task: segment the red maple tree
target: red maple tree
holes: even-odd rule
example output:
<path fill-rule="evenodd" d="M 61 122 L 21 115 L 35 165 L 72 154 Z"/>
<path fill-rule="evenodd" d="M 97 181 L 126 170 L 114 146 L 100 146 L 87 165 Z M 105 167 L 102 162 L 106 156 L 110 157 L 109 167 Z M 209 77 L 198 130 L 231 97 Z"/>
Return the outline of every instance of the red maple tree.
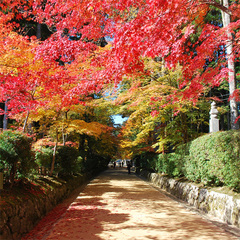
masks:
<path fill-rule="evenodd" d="M 97 91 L 106 84 L 113 83 L 118 84 L 125 75 L 139 75 L 145 72 L 143 58 L 148 57 L 157 58 L 164 62 L 169 68 L 175 68 L 179 63 L 183 68 L 183 81 L 179 82 L 180 86 L 185 89 L 179 97 L 193 101 L 197 101 L 198 97 L 209 87 L 218 86 L 223 80 L 228 78 L 228 64 L 226 59 L 239 59 L 239 31 L 240 23 L 239 14 L 240 10 L 239 0 L 231 2 L 230 6 L 220 4 L 216 1 L 204 0 L 193 1 L 189 0 L 173 0 L 169 1 L 161 0 L 126 0 L 122 1 L 110 0 L 85 0 L 81 1 L 75 0 L 54 0 L 10 1 L 3 0 L 0 5 L 3 12 L 2 17 L 8 22 L 14 16 L 18 18 L 30 18 L 47 25 L 53 34 L 45 41 L 38 45 L 36 49 L 36 59 L 43 59 L 47 62 L 62 61 L 65 66 L 80 58 L 82 61 L 91 59 L 90 64 L 93 68 L 87 68 L 78 73 L 76 77 L 80 83 L 74 86 L 71 92 L 78 93 L 92 91 Z M 226 27 L 220 27 L 203 21 L 211 5 L 231 16 L 232 20 Z M 95 55 L 99 42 L 105 36 L 113 39 L 113 47 L 100 54 Z M 229 55 L 224 53 L 216 58 L 215 52 L 231 41 L 233 51 Z M 206 61 L 215 63 L 213 67 L 207 65 Z M 199 36 L 192 41 L 192 35 L 197 35 L 200 31 Z M 54 80 L 49 86 L 54 87 Z M 231 94 L 237 94 L 234 90 Z"/>

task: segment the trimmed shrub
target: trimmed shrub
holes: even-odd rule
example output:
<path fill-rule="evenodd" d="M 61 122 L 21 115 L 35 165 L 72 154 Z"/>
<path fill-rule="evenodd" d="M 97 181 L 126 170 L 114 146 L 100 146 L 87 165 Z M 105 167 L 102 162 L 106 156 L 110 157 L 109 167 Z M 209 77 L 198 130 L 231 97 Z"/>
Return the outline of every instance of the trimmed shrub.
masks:
<path fill-rule="evenodd" d="M 13 185 L 16 178 L 21 178 L 28 177 L 32 169 L 36 166 L 33 152 L 31 151 L 31 147 L 32 139 L 26 135 L 20 132 L 14 131 L 5 131 L 0 134 L 0 167 L 3 169 L 4 173 L 5 180 L 10 182 L 11 186 Z"/>
<path fill-rule="evenodd" d="M 46 173 L 45 171 L 50 169 L 52 160 L 53 158 L 53 150 L 52 148 L 44 147 L 42 148 L 40 149 L 42 150 L 36 150 L 35 156 L 36 162 L 41 168 L 43 172 L 44 171 Z"/>
<path fill-rule="evenodd" d="M 181 166 L 179 163 L 181 160 L 181 155 L 174 153 L 170 153 L 168 154 L 160 154 L 155 164 L 155 168 L 157 172 L 166 174 L 171 177 L 173 177 L 182 176 L 183 174 Z"/>
<path fill-rule="evenodd" d="M 138 167 L 149 171 L 152 167 L 157 172 L 166 174 L 172 177 L 184 176 L 189 180 L 209 185 L 217 186 L 224 185 L 239 191 L 240 189 L 240 130 L 231 130 L 229 131 L 221 131 L 214 133 L 204 135 L 187 144 L 177 147 L 174 153 L 160 154 L 157 159 L 154 157 L 150 160 L 142 155 L 138 156 Z"/>
<path fill-rule="evenodd" d="M 223 184 L 236 189 L 240 189 L 240 132 L 235 130 L 230 130 L 232 131 L 219 132 L 208 134 L 198 138 L 192 141 L 189 151 L 189 158 L 186 158 L 185 167 L 186 173 L 186 177 L 191 180 L 196 181 L 202 182 L 206 184 L 214 184 L 218 185 Z"/>
<path fill-rule="evenodd" d="M 144 152 L 144 153 L 137 155 L 132 159 L 135 161 L 136 168 L 141 169 L 143 169 L 151 172 L 155 172 L 156 164 L 158 156 L 158 154 L 151 152 Z"/>
<path fill-rule="evenodd" d="M 69 175 L 73 175 L 79 173 L 81 173 L 83 170 L 83 160 L 81 156 L 79 155 L 79 151 L 75 148 L 68 146 L 62 146 L 58 147 L 56 158 L 56 164 L 55 168 L 59 171 L 59 175 L 64 175 L 62 176 Z"/>

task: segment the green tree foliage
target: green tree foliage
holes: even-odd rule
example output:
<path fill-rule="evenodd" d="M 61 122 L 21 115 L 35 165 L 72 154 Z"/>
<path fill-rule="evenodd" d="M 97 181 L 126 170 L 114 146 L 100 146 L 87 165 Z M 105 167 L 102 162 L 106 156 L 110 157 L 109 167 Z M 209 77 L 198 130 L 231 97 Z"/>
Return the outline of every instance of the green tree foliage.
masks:
<path fill-rule="evenodd" d="M 23 133 L 10 131 L 5 131 L 0 134 L 0 167 L 4 170 L 5 178 L 9 181 L 11 186 L 13 185 L 16 178 L 20 178 L 28 176 L 31 170 L 35 165 L 34 155 L 31 149 L 31 143 L 32 139 Z"/>

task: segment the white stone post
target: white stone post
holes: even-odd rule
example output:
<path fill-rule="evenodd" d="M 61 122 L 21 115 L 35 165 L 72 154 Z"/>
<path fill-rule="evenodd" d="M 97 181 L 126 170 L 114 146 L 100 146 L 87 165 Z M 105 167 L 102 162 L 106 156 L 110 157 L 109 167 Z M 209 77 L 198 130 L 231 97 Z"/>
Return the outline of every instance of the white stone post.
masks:
<path fill-rule="evenodd" d="M 213 101 L 211 104 L 211 109 L 209 113 L 210 113 L 209 129 L 209 131 L 210 133 L 219 131 L 219 119 L 217 117 L 218 111 L 216 106 L 216 102 Z"/>

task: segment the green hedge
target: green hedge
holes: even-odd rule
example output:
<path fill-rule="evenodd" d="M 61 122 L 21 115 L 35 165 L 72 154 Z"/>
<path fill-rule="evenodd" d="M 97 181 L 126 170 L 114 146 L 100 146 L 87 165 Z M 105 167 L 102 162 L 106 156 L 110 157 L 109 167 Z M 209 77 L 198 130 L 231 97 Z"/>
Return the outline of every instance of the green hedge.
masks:
<path fill-rule="evenodd" d="M 42 147 L 41 150 L 36 150 L 35 156 L 36 162 L 39 166 L 40 167 L 41 167 L 49 171 L 51 166 L 51 164 L 53 157 L 53 149 L 48 147 Z"/>
<path fill-rule="evenodd" d="M 26 135 L 20 132 L 16 131 L 12 131 L 8 130 L 0 134 L 0 167 L 4 173 L 4 178 L 6 182 L 10 182 L 11 186 L 13 185 L 15 179 L 26 178 L 36 166 L 34 156 L 34 154 L 31 149 L 31 145 L 32 139 Z"/>
<path fill-rule="evenodd" d="M 185 144 L 176 148 L 175 153 L 159 154 L 157 159 L 155 162 L 155 166 L 154 168 L 156 172 L 166 174 L 171 177 L 181 177 L 185 175 L 185 159 L 189 154 L 189 144 Z"/>
<path fill-rule="evenodd" d="M 136 171 L 138 172 L 139 169 L 144 169 L 150 172 L 155 172 L 157 159 L 158 158 L 158 154 L 151 152 L 145 152 L 141 154 L 139 154 L 134 156 L 132 160 L 135 162 Z"/>
<path fill-rule="evenodd" d="M 214 186 L 223 185 L 228 186 L 237 190 L 240 190 L 240 130 L 232 130 L 230 131 L 221 131 L 214 133 L 204 135 L 187 144 L 178 147 L 174 153 L 160 154 L 156 160 L 155 158 L 154 168 L 156 172 L 167 174 L 171 177 L 175 177 L 184 176 L 191 181 L 200 182 L 206 185 L 216 185 Z M 147 167 L 140 164 L 142 168 L 147 169 Z M 152 167 L 152 162 L 148 167 Z M 143 162 L 147 163 L 148 159 Z"/>
<path fill-rule="evenodd" d="M 183 172 L 181 166 L 180 167 L 179 163 L 181 160 L 181 158 L 179 154 L 174 153 L 171 153 L 167 154 L 160 154 L 155 164 L 155 170 L 158 172 L 166 174 L 171 177 L 183 176 Z"/>
<path fill-rule="evenodd" d="M 80 157 L 79 152 L 76 148 L 68 146 L 60 146 L 59 148 L 58 146 L 56 157 L 55 169 L 59 171 L 59 175 L 62 176 L 78 174 L 83 172 L 83 160 L 81 156 Z"/>
<path fill-rule="evenodd" d="M 198 181 L 202 182 L 206 184 L 216 184 L 214 185 L 223 184 L 240 190 L 240 131 L 233 131 L 219 132 L 205 135 L 193 141 L 190 146 L 189 151 L 189 155 L 185 159 L 185 173 L 187 178 L 194 181 Z"/>
<path fill-rule="evenodd" d="M 16 179 L 33 178 L 40 173 L 45 175 L 49 173 L 53 159 L 53 148 L 44 146 L 34 151 L 31 150 L 32 142 L 32 138 L 20 132 L 8 130 L 0 134 L 0 169 L 4 174 L 4 184 L 10 183 L 10 187 L 12 187 Z M 108 158 L 92 154 L 83 160 L 79 152 L 76 148 L 68 146 L 58 146 L 56 154 L 54 170 L 54 174 L 65 179 L 73 175 L 78 175 L 83 173 L 94 174 L 106 169 L 110 158 Z"/>

